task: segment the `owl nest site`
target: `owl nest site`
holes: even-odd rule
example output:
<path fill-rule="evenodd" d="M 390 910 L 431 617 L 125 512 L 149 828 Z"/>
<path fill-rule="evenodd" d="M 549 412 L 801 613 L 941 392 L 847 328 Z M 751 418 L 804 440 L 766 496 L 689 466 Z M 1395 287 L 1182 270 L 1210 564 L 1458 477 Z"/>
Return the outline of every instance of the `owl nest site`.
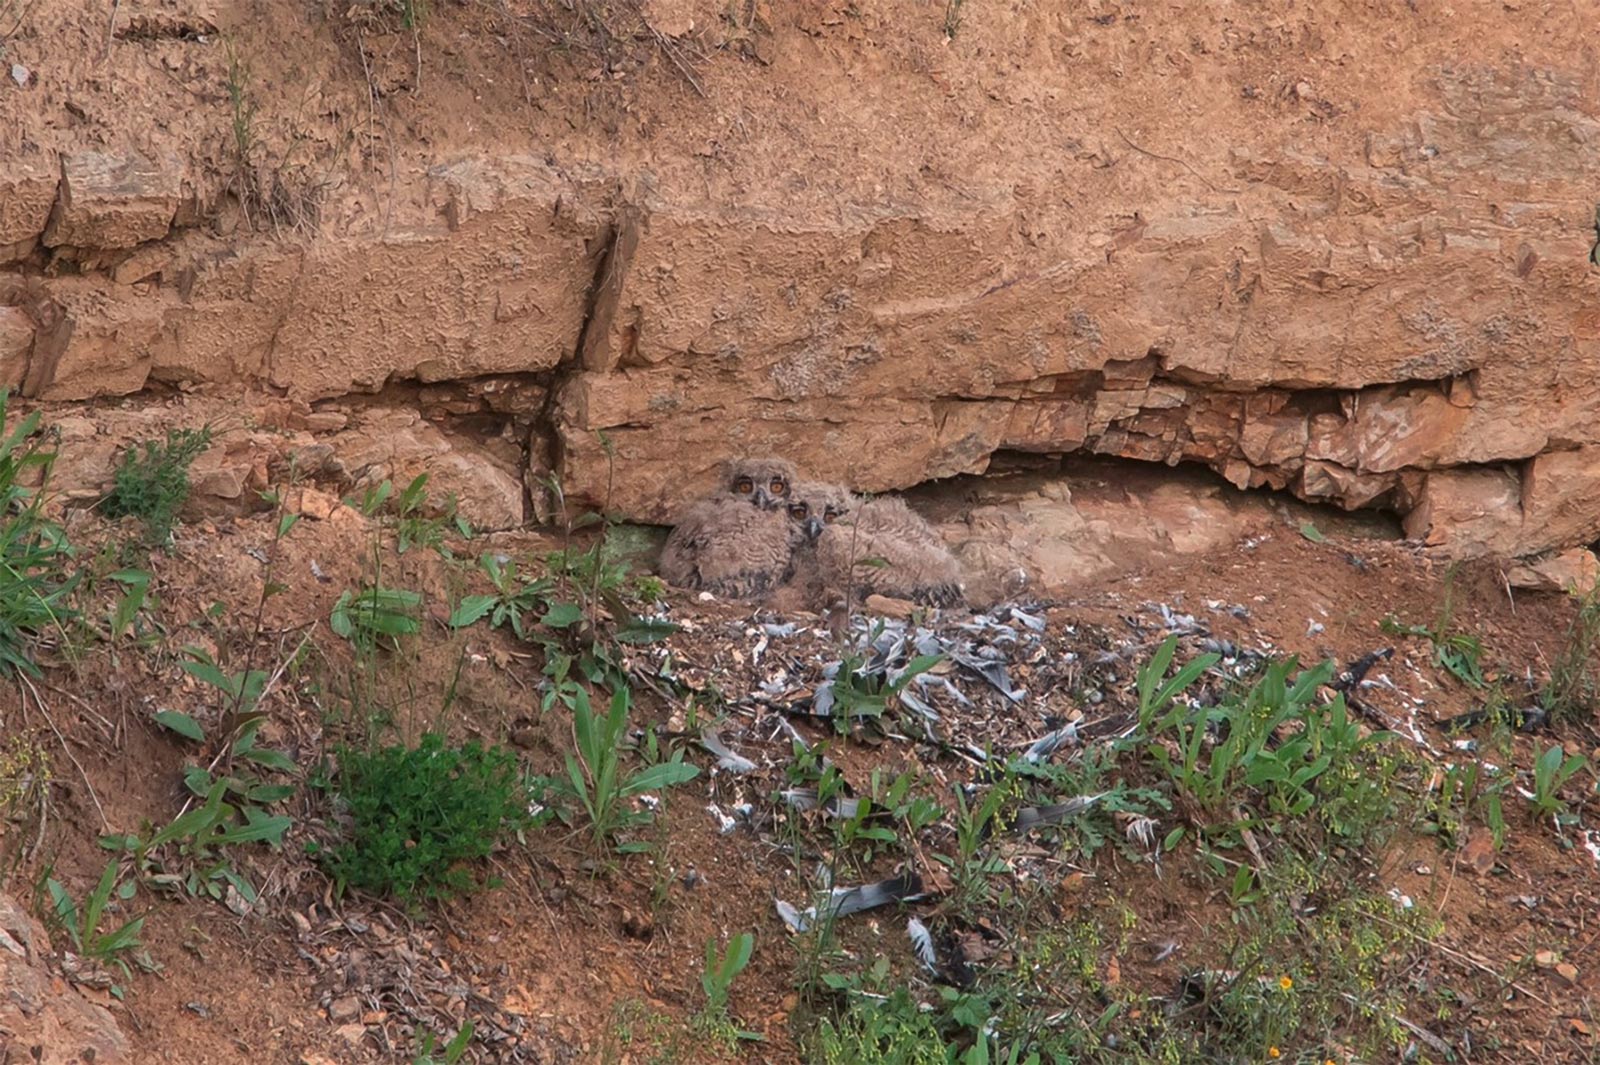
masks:
<path fill-rule="evenodd" d="M 143 513 L 138 501 L 179 484 L 169 443 L 129 445 L 120 481 L 162 490 L 58 514 L 13 493 L 8 563 L 31 582 L 0 634 L 18 698 L 0 708 L 0 856 L 10 873 L 0 913 L 0 978 L 27 964 L 49 1025 L 0 996 L 0 1060 L 191 1063 L 920 1063 L 1573 1062 L 1594 1060 L 1586 1032 L 1598 821 L 1590 762 L 1597 599 L 1507 594 L 1491 569 L 1428 567 L 1409 546 L 1324 522 L 1314 536 L 1272 512 L 1208 556 L 1163 555 L 1064 597 L 976 603 L 938 533 L 902 500 L 808 480 L 781 459 L 740 460 L 668 532 L 658 555 L 600 516 L 576 516 L 560 530 L 477 535 L 423 482 L 320 486 L 272 468 L 261 511 Z M 32 422 L 12 444 L 43 459 L 47 440 Z"/>
<path fill-rule="evenodd" d="M 839 485 L 799 480 L 794 467 L 783 459 L 765 458 L 731 462 L 717 493 L 692 505 L 671 532 L 658 564 L 662 577 L 678 587 L 735 599 L 759 601 L 776 610 L 817 610 L 877 595 L 927 606 L 952 607 L 964 599 L 959 565 L 931 526 L 897 497 L 860 498 Z"/>

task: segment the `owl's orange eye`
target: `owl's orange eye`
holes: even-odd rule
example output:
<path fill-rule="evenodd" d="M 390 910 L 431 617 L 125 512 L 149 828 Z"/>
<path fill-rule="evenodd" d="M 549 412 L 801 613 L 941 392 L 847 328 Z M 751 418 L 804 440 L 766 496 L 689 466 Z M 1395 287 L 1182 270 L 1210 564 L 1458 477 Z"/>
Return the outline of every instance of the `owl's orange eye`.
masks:
<path fill-rule="evenodd" d="M 749 494 L 753 492 L 753 481 L 749 478 L 740 478 L 735 485 L 736 491 L 740 494 Z"/>
<path fill-rule="evenodd" d="M 830 524 L 834 523 L 837 519 L 838 513 L 836 509 L 832 507 L 827 507 L 824 513 L 824 522 Z"/>
<path fill-rule="evenodd" d="M 769 485 L 769 489 L 772 494 L 778 496 L 786 495 L 788 491 L 788 487 L 787 483 L 780 479 L 774 478 Z"/>
<path fill-rule="evenodd" d="M 803 520 L 809 516 L 809 509 L 806 504 L 797 502 L 790 505 L 788 509 L 789 515 L 798 520 Z"/>

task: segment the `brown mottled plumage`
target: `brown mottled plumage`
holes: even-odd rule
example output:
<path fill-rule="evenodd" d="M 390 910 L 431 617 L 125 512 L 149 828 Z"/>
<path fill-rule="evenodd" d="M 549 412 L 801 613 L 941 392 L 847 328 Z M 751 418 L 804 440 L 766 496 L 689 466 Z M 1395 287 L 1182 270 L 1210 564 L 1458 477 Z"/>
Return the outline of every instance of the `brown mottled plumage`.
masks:
<path fill-rule="evenodd" d="M 797 610 L 821 610 L 824 605 L 825 590 L 816 552 L 816 541 L 828 525 L 849 511 L 855 501 L 848 491 L 840 487 L 817 482 L 795 481 L 791 487 L 787 511 L 794 536 L 790 578 L 768 599 L 767 606 L 784 614 Z"/>
<path fill-rule="evenodd" d="M 935 531 L 899 497 L 882 497 L 855 504 L 849 511 L 821 530 L 815 542 L 815 558 L 823 587 L 836 592 L 852 586 L 857 595 L 875 594 L 938 606 L 951 606 L 963 600 L 960 566 Z"/>
<path fill-rule="evenodd" d="M 793 546 L 804 539 L 804 531 L 791 522 L 784 507 L 794 481 L 794 468 L 779 458 L 733 462 L 726 475 L 723 492 L 692 505 L 670 534 L 661 554 L 659 572 L 669 583 L 693 590 L 705 590 L 724 597 L 747 598 L 762 596 L 785 582 L 791 574 Z"/>

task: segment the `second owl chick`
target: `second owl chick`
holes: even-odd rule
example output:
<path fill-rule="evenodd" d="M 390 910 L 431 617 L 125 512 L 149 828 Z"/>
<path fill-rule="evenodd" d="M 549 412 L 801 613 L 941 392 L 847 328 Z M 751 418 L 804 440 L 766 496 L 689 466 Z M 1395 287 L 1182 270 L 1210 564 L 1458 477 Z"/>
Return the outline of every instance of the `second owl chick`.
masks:
<path fill-rule="evenodd" d="M 858 596 L 876 594 L 936 606 L 951 606 L 963 600 L 960 567 L 936 532 L 899 497 L 881 497 L 862 502 L 838 486 L 796 484 L 791 504 L 792 517 L 803 504 L 812 522 L 821 517 L 814 544 L 797 549 L 795 580 L 808 579 L 818 594 L 839 594 L 851 587 Z"/>

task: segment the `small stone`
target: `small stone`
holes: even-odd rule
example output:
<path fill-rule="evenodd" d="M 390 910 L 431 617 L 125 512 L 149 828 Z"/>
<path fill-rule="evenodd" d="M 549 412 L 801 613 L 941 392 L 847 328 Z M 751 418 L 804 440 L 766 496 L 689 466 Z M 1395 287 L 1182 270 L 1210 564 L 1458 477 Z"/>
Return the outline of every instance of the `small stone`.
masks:
<path fill-rule="evenodd" d="M 1569 986 L 1577 985 L 1578 980 L 1578 971 L 1576 967 L 1569 963 L 1560 963 L 1555 966 L 1555 974 Z"/>
<path fill-rule="evenodd" d="M 631 938 L 638 940 L 647 940 L 651 938 L 655 930 L 655 922 L 652 914 L 644 913 L 636 913 L 630 910 L 623 909 L 621 925 L 624 933 Z"/>
<path fill-rule="evenodd" d="M 866 597 L 863 607 L 868 614 L 904 620 L 908 620 L 915 615 L 919 608 L 915 602 L 874 594 Z"/>
<path fill-rule="evenodd" d="M 332 432 L 344 429 L 349 424 L 349 416 L 343 412 L 335 411 L 318 411 L 305 415 L 302 420 L 307 430 L 314 432 Z"/>
<path fill-rule="evenodd" d="M 317 521 L 326 520 L 342 505 L 338 497 L 310 488 L 302 488 L 299 493 L 298 498 L 295 502 L 295 512 Z"/>
<path fill-rule="evenodd" d="M 1559 963 L 1559 956 L 1555 951 L 1547 950 L 1537 952 L 1534 956 L 1534 964 L 1538 967 L 1544 969 L 1554 969 Z"/>
<path fill-rule="evenodd" d="M 1460 853 L 1468 866 L 1479 875 L 1487 875 L 1493 870 L 1496 860 L 1492 834 L 1482 829 L 1471 832 Z"/>
<path fill-rule="evenodd" d="M 353 1023 L 340 1026 L 335 1031 L 335 1036 L 353 1047 L 358 1045 L 364 1040 L 367 1030 L 363 1024 Z"/>
<path fill-rule="evenodd" d="M 347 1022 L 358 1017 L 361 1012 L 361 1004 L 358 998 L 352 995 L 347 995 L 333 1000 L 328 1009 L 329 1019 L 335 1022 Z"/>
<path fill-rule="evenodd" d="M 22 64 L 18 63 L 11 64 L 10 73 L 12 78 L 19 87 L 26 87 L 30 77 L 30 72 L 28 68 Z"/>

